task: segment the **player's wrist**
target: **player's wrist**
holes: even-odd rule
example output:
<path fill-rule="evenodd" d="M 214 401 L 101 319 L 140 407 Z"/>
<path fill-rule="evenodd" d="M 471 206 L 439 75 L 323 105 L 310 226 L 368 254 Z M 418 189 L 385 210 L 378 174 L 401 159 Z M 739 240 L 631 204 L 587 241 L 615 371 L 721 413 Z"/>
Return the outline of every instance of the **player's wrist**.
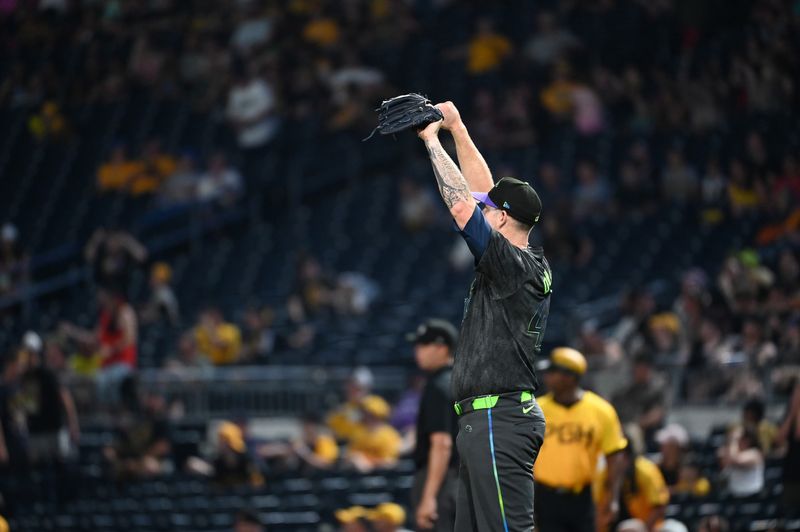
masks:
<path fill-rule="evenodd" d="M 437 133 L 434 134 L 429 136 L 427 136 L 423 139 L 426 146 L 429 147 L 434 147 L 441 146 L 440 140 Z"/>
<path fill-rule="evenodd" d="M 449 128 L 448 128 L 454 137 L 467 136 L 468 134 L 467 129 L 464 123 L 460 119 Z"/>

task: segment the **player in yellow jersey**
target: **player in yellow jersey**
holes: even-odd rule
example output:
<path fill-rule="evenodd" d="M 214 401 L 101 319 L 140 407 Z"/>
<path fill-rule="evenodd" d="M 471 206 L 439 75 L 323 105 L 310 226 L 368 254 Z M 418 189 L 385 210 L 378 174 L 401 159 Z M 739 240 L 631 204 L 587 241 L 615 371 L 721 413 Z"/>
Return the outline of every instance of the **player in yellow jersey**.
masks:
<path fill-rule="evenodd" d="M 561 347 L 552 351 L 550 358 L 541 364 L 548 393 L 538 399 L 547 423 L 545 438 L 534 469 L 536 485 L 535 509 L 537 525 L 544 532 L 594 532 L 596 528 L 594 503 L 592 499 L 592 483 L 597 473 L 599 457 L 604 454 L 607 465 L 607 474 L 604 487 L 606 495 L 599 505 L 599 514 L 613 519 L 619 511 L 619 496 L 622 477 L 622 451 L 627 445 L 616 411 L 605 399 L 580 387 L 580 378 L 586 371 L 587 364 L 582 354 L 574 349 Z"/>

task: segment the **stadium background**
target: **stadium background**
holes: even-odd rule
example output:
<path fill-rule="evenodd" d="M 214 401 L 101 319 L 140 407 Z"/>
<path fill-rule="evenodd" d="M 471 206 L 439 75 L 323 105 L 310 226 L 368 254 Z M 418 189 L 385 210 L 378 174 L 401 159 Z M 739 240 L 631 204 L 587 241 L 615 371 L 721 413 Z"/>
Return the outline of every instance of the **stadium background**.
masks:
<path fill-rule="evenodd" d="M 537 233 L 553 266 L 553 304 L 544 348 L 570 344 L 584 351 L 591 365 L 587 384 L 609 397 L 629 384 L 635 360 L 646 358 L 656 372 L 638 392 L 663 407 L 664 418 L 642 432 L 643 449 L 659 460 L 656 426 L 678 422 L 691 434 L 681 457 L 713 486 L 705 496 L 675 490 L 667 512 L 694 529 L 705 516 L 721 515 L 737 530 L 770 530 L 781 516 L 782 477 L 799 481 L 777 453 L 767 455 L 764 488 L 740 501 L 732 498 L 717 456 L 746 398 L 763 398 L 769 419 L 779 426 L 800 366 L 800 314 L 798 108 L 800 3 L 780 0 L 637 0 L 503 2 L 294 0 L 287 2 L 9 0 L 0 2 L 0 237 L 0 339 L 5 368 L 2 400 L 13 408 L 14 365 L 37 347 L 36 330 L 46 362 L 72 392 L 81 426 L 69 457 L 57 467 L 2 465 L 4 511 L 14 530 L 230 530 L 238 511 L 249 508 L 274 530 L 317 530 L 336 526 L 335 509 L 406 500 L 412 466 L 403 457 L 391 467 L 361 473 L 343 463 L 326 470 L 298 470 L 292 458 L 263 458 L 297 436 L 299 416 L 332 412 L 355 367 L 357 379 L 395 406 L 401 433 L 418 384 L 406 334 L 428 315 L 459 321 L 471 263 L 440 206 L 424 152 L 411 134 L 360 142 L 376 124 L 373 109 L 385 97 L 413 90 L 456 103 L 495 176 L 514 175 L 533 182 L 546 207 Z M 138 316 L 136 374 L 123 388 L 121 407 L 97 399 L 94 348 L 71 332 L 97 323 L 96 292 L 106 282 L 123 292 Z M 228 484 L 186 472 L 190 457 L 215 458 L 218 423 L 225 420 L 238 424 L 257 474 Z M 137 427 L 160 434 L 161 453 L 144 444 L 133 470 L 121 476 L 108 452 Z M 208 344 L 211 329 L 225 337 L 222 348 Z"/>

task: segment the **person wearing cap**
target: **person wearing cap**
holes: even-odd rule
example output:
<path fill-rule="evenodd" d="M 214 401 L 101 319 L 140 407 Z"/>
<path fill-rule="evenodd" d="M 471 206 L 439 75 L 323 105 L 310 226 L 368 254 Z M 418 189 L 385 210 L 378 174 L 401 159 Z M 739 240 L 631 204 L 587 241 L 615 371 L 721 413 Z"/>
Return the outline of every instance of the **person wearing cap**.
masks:
<path fill-rule="evenodd" d="M 370 511 L 368 511 L 368 519 L 372 524 L 376 532 L 411 532 L 401 526 L 406 522 L 406 513 L 402 506 L 398 504 L 390 502 L 380 504 Z"/>
<path fill-rule="evenodd" d="M 399 456 L 402 440 L 401 436 L 387 421 L 391 411 L 389 404 L 382 397 L 375 395 L 368 395 L 361 400 L 360 406 L 362 413 L 363 424 L 351 438 L 345 458 L 345 462 L 361 472 L 368 472 L 378 468 L 386 468 L 394 466 Z"/>
<path fill-rule="evenodd" d="M 545 420 L 533 395 L 538 386 L 534 361 L 540 351 L 550 306 L 552 274 L 542 248 L 529 246 L 530 233 L 539 220 L 542 208 L 538 194 L 528 183 L 506 176 L 495 183 L 485 161 L 471 140 L 455 106 L 447 102 L 436 106 L 443 113 L 443 120 L 429 124 L 417 134 L 425 143 L 442 198 L 474 258 L 475 276 L 466 298 L 461 328 L 455 350 L 452 389 L 459 421 L 459 431 L 456 445 L 460 458 L 455 530 L 460 531 L 532 531 L 534 524 L 534 484 L 532 469 L 545 433 Z M 460 169 L 443 148 L 438 136 L 441 127 L 450 131 L 455 141 Z"/>
<path fill-rule="evenodd" d="M 348 508 L 343 508 L 335 511 L 334 515 L 337 521 L 341 526 L 341 532 L 366 532 L 370 529 L 368 517 L 371 515 L 369 510 L 362 506 L 353 506 Z"/>
<path fill-rule="evenodd" d="M 334 409 L 327 417 L 326 423 L 338 441 L 343 442 L 348 441 L 362 429 L 362 418 L 361 400 L 368 395 L 372 386 L 373 380 L 372 372 L 367 367 L 359 367 L 354 370 L 353 374 L 349 377 L 344 386 L 345 402 Z"/>
<path fill-rule="evenodd" d="M 451 382 L 453 358 L 453 349 L 457 340 L 457 329 L 445 320 L 431 319 L 420 325 L 414 333 L 410 333 L 407 338 L 414 344 L 415 359 L 419 368 L 429 374 L 422 394 L 416 429 L 416 446 L 413 455 L 417 470 L 415 476 L 411 494 L 412 506 L 415 511 L 415 520 L 419 530 L 453 531 L 455 518 L 458 457 L 453 447 L 458 428 L 457 418 L 452 405 Z"/>
<path fill-rule="evenodd" d="M 547 422 L 547 432 L 534 470 L 537 497 L 535 501 L 537 524 L 544 531 L 592 532 L 607 525 L 616 519 L 619 509 L 619 501 L 623 470 L 622 451 L 627 445 L 617 413 L 608 401 L 593 393 L 581 388 L 580 381 L 587 368 L 586 360 L 580 352 L 567 346 L 552 350 L 549 359 L 540 362 L 539 368 L 543 370 L 548 393 L 538 399 Z M 601 456 L 605 457 L 607 474 L 601 486 L 605 495 L 598 503 L 597 512 L 592 497 L 592 483 L 596 474 L 598 462 Z M 595 520 L 595 515 L 602 519 Z"/>
<path fill-rule="evenodd" d="M 667 425 L 658 431 L 655 436 L 655 440 L 659 447 L 659 468 L 669 488 L 672 489 L 678 484 L 680 476 L 680 472 L 687 460 L 687 451 L 690 441 L 689 435 L 685 428 L 678 424 L 673 423 Z"/>
<path fill-rule="evenodd" d="M 645 525 L 644 531 L 653 531 L 664 521 L 666 508 L 670 498 L 670 494 L 663 477 L 657 465 L 647 458 L 636 453 L 629 439 L 625 448 L 620 454 L 624 471 L 620 497 L 620 514 L 617 518 L 618 522 L 631 518 L 639 521 Z M 593 497 L 598 504 L 609 497 L 606 491 L 607 471 L 604 466 L 594 480 Z M 607 526 L 599 531 L 603 532 L 614 528 Z"/>
<path fill-rule="evenodd" d="M 44 345 L 40 336 L 35 331 L 29 331 L 23 336 L 22 351 L 27 358 L 27 371 L 21 376 L 20 391 L 24 408 L 28 437 L 29 456 L 32 463 L 55 465 L 54 471 L 60 473 L 60 466 L 71 451 L 71 447 L 78 443 L 80 433 L 77 413 L 72 396 L 68 388 L 61 383 L 56 372 L 46 364 L 42 356 Z"/>

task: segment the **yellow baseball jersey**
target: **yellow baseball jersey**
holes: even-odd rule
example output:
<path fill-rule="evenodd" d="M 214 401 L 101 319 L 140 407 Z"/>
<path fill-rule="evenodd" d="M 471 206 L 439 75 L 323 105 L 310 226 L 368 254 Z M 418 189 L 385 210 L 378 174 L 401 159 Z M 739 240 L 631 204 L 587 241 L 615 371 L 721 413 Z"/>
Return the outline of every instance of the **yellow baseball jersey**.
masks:
<path fill-rule="evenodd" d="M 577 491 L 591 484 L 596 474 L 598 458 L 602 454 L 608 455 L 625 448 L 627 442 L 623 435 L 622 428 L 615 410 L 607 401 L 592 392 L 586 391 L 578 402 L 566 407 L 554 401 L 552 394 L 547 394 L 537 399 L 546 419 L 545 439 L 535 464 L 534 475 L 537 481 L 551 487 L 571 489 Z"/>
<path fill-rule="evenodd" d="M 644 457 L 637 457 L 634 464 L 635 472 L 635 492 L 630 480 L 626 478 L 623 484 L 621 493 L 622 501 L 631 517 L 647 522 L 654 508 L 668 504 L 670 495 L 664 479 L 657 465 Z M 593 496 L 596 502 L 602 501 L 608 496 L 604 488 L 606 473 L 605 468 L 598 476 L 594 483 L 593 490 Z"/>

